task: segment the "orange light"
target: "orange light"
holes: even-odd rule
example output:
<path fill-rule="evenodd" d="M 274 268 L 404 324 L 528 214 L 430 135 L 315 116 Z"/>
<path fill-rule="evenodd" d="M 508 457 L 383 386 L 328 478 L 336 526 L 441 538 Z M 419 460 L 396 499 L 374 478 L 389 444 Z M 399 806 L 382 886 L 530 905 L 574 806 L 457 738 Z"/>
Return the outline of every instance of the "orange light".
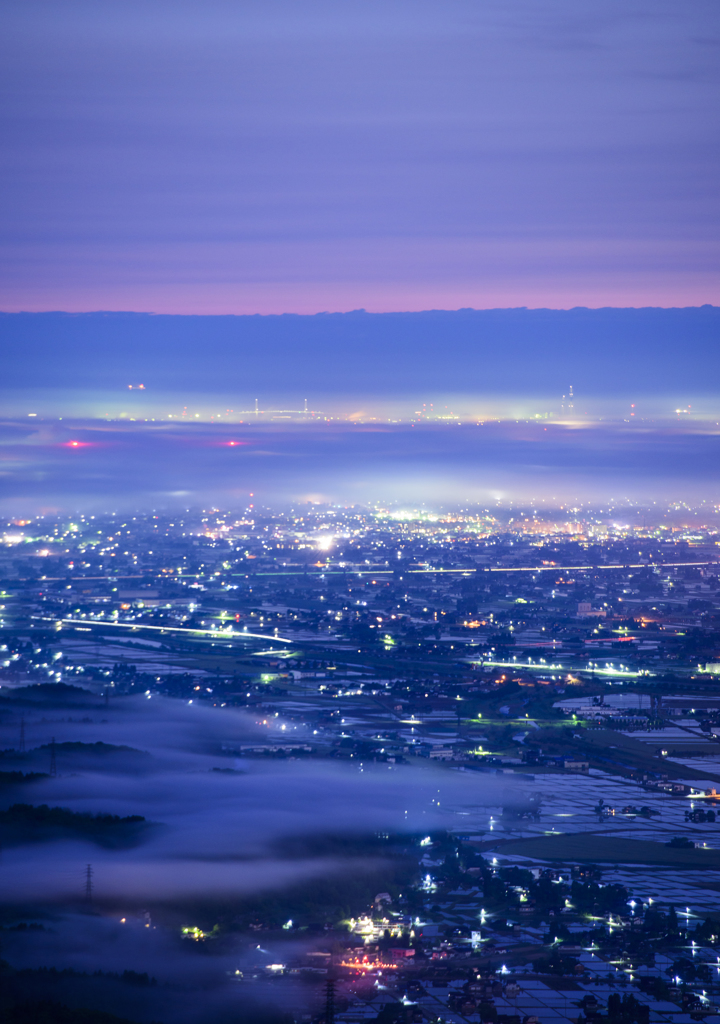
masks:
<path fill-rule="evenodd" d="M 340 966 L 359 970 L 370 971 L 375 970 L 398 969 L 398 963 L 388 963 L 378 962 L 370 963 L 365 960 L 361 961 L 341 961 Z"/>

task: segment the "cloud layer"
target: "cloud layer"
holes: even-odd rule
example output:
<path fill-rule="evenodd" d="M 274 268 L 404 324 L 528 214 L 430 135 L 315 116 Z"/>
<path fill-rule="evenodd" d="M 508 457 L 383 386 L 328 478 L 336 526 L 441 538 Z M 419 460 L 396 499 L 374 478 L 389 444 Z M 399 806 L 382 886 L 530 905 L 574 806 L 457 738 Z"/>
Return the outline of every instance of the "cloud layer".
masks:
<path fill-rule="evenodd" d="M 327 423 L 250 425 L 68 422 L 6 422 L 1 452 L 3 509 L 18 516 L 44 509 L 111 511 L 132 508 L 205 506 L 212 502 L 234 509 L 253 504 L 323 500 L 345 503 L 424 502 L 435 508 L 466 502 L 485 504 L 508 500 L 576 501 L 581 500 L 718 500 L 716 477 L 708 471 L 720 460 L 720 436 L 716 422 L 637 423 L 629 422 L 570 424 L 508 422 L 458 425 L 454 423 L 382 424 Z"/>

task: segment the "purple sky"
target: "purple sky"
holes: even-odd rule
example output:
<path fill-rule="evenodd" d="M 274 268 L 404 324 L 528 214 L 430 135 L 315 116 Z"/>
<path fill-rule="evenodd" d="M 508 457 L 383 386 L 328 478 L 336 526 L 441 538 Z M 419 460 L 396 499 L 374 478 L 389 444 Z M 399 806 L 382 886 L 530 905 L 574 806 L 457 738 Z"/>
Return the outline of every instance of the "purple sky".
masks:
<path fill-rule="evenodd" d="M 103 309 L 214 313 L 526 306 L 675 306 L 720 302 L 717 272 L 720 8 L 715 0 L 482 0 L 347 0 L 343 2 L 99 0 L 5 0 L 0 7 L 3 159 L 0 168 L 2 213 L 0 309 Z"/>

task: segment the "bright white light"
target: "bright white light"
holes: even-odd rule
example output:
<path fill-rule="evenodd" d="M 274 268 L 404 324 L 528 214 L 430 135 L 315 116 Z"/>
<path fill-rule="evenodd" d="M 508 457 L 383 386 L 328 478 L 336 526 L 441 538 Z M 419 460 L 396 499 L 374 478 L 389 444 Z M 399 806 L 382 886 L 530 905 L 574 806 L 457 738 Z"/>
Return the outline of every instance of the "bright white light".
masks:
<path fill-rule="evenodd" d="M 318 537 L 316 541 L 317 547 L 319 550 L 328 551 L 333 544 L 335 539 L 333 535 L 328 535 L 326 536 Z"/>

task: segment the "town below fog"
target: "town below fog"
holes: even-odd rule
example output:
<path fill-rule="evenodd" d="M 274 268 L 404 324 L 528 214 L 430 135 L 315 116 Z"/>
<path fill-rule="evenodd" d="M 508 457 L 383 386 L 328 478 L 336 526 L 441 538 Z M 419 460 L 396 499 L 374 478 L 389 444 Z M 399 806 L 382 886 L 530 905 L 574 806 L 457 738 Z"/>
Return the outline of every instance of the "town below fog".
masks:
<path fill-rule="evenodd" d="M 720 509 L 713 506 L 622 504 L 601 506 L 490 506 L 446 510 L 316 505 L 70 516 L 51 514 L 3 523 L 0 550 L 0 935 L 3 977 L 0 1006 L 39 997 L 137 1022 L 449 1022 L 650 1024 L 720 1018 Z"/>

